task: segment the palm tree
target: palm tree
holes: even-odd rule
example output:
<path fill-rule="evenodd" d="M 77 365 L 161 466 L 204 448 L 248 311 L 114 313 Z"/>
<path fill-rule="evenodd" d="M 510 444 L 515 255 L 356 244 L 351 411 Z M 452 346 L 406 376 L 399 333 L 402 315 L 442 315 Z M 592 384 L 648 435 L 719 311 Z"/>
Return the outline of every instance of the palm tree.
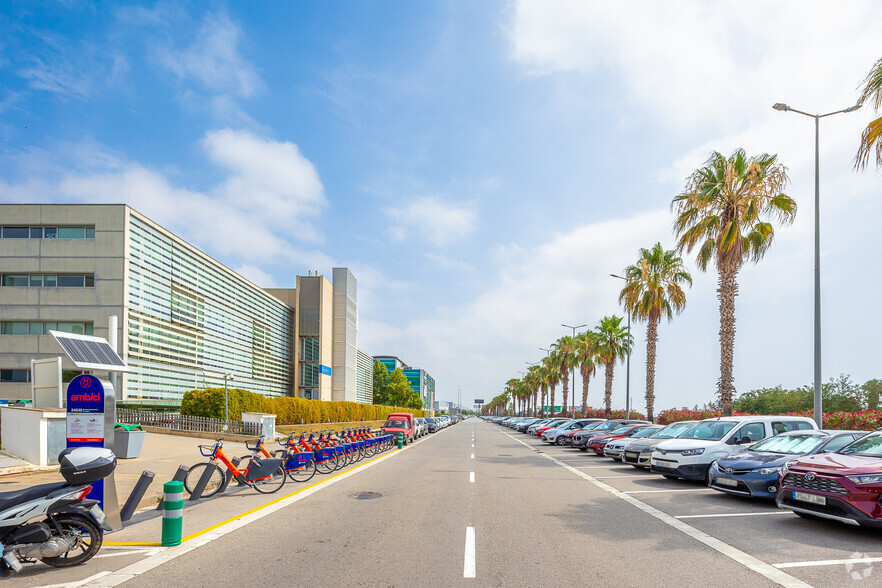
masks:
<path fill-rule="evenodd" d="M 537 366 L 536 373 L 536 377 L 540 385 L 541 391 L 541 408 L 542 416 L 545 417 L 545 413 L 544 406 L 545 408 L 548 392 L 548 370 L 543 361 L 543 363 Z"/>
<path fill-rule="evenodd" d="M 855 168 L 859 170 L 864 169 L 868 163 L 871 151 L 875 151 L 876 167 L 882 166 L 882 116 L 869 123 L 863 132 L 858 152 L 855 157 Z M 875 63 L 864 80 L 864 88 L 859 100 L 859 105 L 869 99 L 877 113 L 882 107 L 882 57 Z"/>
<path fill-rule="evenodd" d="M 538 393 L 541 386 L 540 365 L 531 365 L 528 369 L 528 371 L 524 379 L 532 394 L 533 416 L 538 416 L 538 411 L 537 407 L 538 401 Z"/>
<path fill-rule="evenodd" d="M 676 213 L 674 228 L 678 252 L 697 250 L 697 264 L 703 272 L 712 260 L 719 271 L 717 292 L 720 306 L 721 373 L 717 388 L 724 416 L 730 416 L 732 399 L 735 391 L 732 374 L 735 330 L 735 297 L 738 291 L 737 274 L 746 260 L 759 261 L 773 243 L 774 231 L 771 221 L 789 224 L 794 220 L 797 207 L 795 201 L 782 192 L 788 180 L 785 167 L 777 162 L 777 156 L 765 154 L 748 158 L 742 148 L 727 158 L 717 152 L 712 153 L 702 168 L 695 170 L 688 180 L 684 192 L 673 199 L 672 206 Z"/>
<path fill-rule="evenodd" d="M 616 360 L 623 361 L 625 356 L 633 344 L 633 340 L 626 327 L 622 326 L 623 317 L 613 315 L 602 318 L 596 327 L 597 339 L 597 356 L 604 365 L 606 378 L 605 397 L 605 418 L 611 418 L 611 397 L 614 368 Z"/>
<path fill-rule="evenodd" d="M 559 359 L 558 359 L 556 351 L 554 351 L 541 360 L 546 370 L 545 379 L 550 392 L 550 415 L 554 417 L 555 402 L 555 386 L 559 383 L 560 373 L 557 367 Z"/>
<path fill-rule="evenodd" d="M 682 260 L 673 250 L 665 250 L 659 241 L 650 249 L 641 248 L 639 261 L 625 269 L 626 284 L 619 297 L 634 318 L 647 321 L 646 391 L 645 395 L 648 420 L 652 421 L 654 412 L 654 381 L 658 332 L 658 324 L 664 315 L 670 322 L 675 312 L 679 314 L 685 306 L 685 293 L 681 287 L 682 283 L 692 284 L 692 277 L 683 265 Z"/>
<path fill-rule="evenodd" d="M 587 417 L 587 399 L 590 379 L 596 372 L 596 362 L 598 341 L 596 333 L 590 330 L 576 336 L 576 344 L 575 357 L 580 370 L 582 381 L 582 397 L 583 417 Z"/>
<path fill-rule="evenodd" d="M 567 412 L 568 402 L 569 378 L 570 373 L 577 364 L 575 355 L 576 347 L 576 340 L 571 336 L 561 336 L 554 344 L 557 351 L 558 360 L 556 366 L 559 372 L 563 390 L 563 411 Z M 575 418 L 575 414 L 573 414 L 571 418 Z M 575 398 L 575 389 L 573 392 Z"/>

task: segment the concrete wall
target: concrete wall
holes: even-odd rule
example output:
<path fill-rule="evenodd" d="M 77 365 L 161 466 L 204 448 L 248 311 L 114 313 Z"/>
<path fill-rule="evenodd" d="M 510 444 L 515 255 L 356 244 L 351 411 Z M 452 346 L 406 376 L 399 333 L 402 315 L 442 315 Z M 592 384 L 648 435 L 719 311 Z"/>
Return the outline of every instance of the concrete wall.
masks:
<path fill-rule="evenodd" d="M 57 457 L 66 444 L 66 413 L 60 410 L 0 407 L 0 419 L 2 423 L 0 439 L 4 451 L 40 467 L 57 464 Z"/>
<path fill-rule="evenodd" d="M 125 219 L 127 208 L 123 205 L 68 205 L 4 204 L 0 207 L 0 223 L 5 225 L 58 226 L 95 225 L 95 239 L 0 239 L 0 272 L 5 273 L 95 273 L 95 286 L 90 288 L 0 287 L 0 321 L 35 321 L 94 322 L 94 335 L 108 338 L 108 319 L 114 314 L 120 317 L 119 339 L 123 337 Z M 51 335 L 1 335 L 0 340 L 0 369 L 29 369 L 30 360 L 63 355 L 61 348 Z M 30 384 L 1 383 L 0 399 L 30 398 Z M 65 357 L 62 369 L 72 370 L 76 367 Z"/>
<path fill-rule="evenodd" d="M 333 400 L 357 402 L 357 285 L 355 278 L 347 268 L 333 268 L 333 351 L 332 394 Z"/>

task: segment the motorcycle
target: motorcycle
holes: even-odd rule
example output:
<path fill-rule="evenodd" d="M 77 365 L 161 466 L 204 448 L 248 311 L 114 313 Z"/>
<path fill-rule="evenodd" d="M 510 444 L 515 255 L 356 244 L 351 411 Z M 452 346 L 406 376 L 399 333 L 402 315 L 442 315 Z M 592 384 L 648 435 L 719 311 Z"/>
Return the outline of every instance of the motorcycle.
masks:
<path fill-rule="evenodd" d="M 79 447 L 65 449 L 59 456 L 60 469 L 65 482 L 46 484 L 11 492 L 0 493 L 0 578 L 21 570 L 24 563 L 34 563 L 38 560 L 51 566 L 61 568 L 79 565 L 94 557 L 102 545 L 104 528 L 106 518 L 97 500 L 87 499 L 91 484 L 109 475 L 116 466 L 116 457 L 110 449 L 90 447 Z"/>

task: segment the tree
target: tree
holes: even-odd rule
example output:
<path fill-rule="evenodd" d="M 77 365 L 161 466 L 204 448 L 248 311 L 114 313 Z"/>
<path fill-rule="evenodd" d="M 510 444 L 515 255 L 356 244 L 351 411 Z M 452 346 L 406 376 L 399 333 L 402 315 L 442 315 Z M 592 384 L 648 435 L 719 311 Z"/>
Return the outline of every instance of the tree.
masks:
<path fill-rule="evenodd" d="M 408 407 L 411 403 L 414 393 L 402 371 L 400 368 L 396 368 L 389 377 L 388 392 L 388 404 L 392 406 Z M 423 405 L 420 401 L 420 407 Z"/>
<path fill-rule="evenodd" d="M 654 413 L 654 381 L 658 332 L 658 324 L 663 316 L 671 321 L 675 312 L 679 314 L 685 306 L 685 293 L 681 287 L 682 283 L 692 284 L 693 279 L 674 250 L 666 250 L 659 241 L 650 249 L 641 248 L 639 261 L 625 269 L 626 283 L 619 296 L 619 301 L 624 302 L 632 317 L 638 320 L 647 322 L 646 389 L 645 394 L 647 417 L 652 422 Z"/>
<path fill-rule="evenodd" d="M 560 373 L 557 366 L 559 360 L 555 351 L 553 352 L 541 360 L 545 369 L 545 380 L 550 392 L 550 415 L 554 417 L 555 407 L 555 389 L 560 379 Z"/>
<path fill-rule="evenodd" d="M 718 294 L 720 313 L 720 339 L 721 359 L 717 393 L 722 403 L 724 416 L 731 416 L 734 392 L 733 365 L 735 330 L 735 299 L 738 291 L 737 274 L 746 261 L 759 262 L 773 242 L 774 230 L 771 221 L 777 221 L 783 225 L 793 222 L 797 207 L 795 201 L 782 192 L 788 180 L 785 167 L 777 162 L 777 156 L 765 154 L 749 158 L 741 148 L 727 158 L 717 152 L 712 153 L 703 167 L 695 170 L 688 180 L 684 192 L 673 199 L 672 206 L 676 213 L 674 228 L 678 252 L 697 250 L 697 265 L 704 272 L 712 261 L 718 269 Z"/>
<path fill-rule="evenodd" d="M 532 393 L 533 415 L 538 417 L 537 403 L 538 405 L 538 394 L 542 385 L 541 366 L 537 365 L 531 365 L 524 379 L 527 385 L 530 389 Z M 544 401 L 544 394 L 543 396 L 543 403 Z"/>
<path fill-rule="evenodd" d="M 557 351 L 557 357 L 556 368 L 559 373 L 563 394 L 563 411 L 566 412 L 569 406 L 568 401 L 569 379 L 570 372 L 576 367 L 577 363 L 575 355 L 576 345 L 576 340 L 570 336 L 562 336 L 556 341 L 554 345 Z M 576 418 L 574 413 L 571 417 Z M 575 389 L 573 393 L 575 398 Z"/>
<path fill-rule="evenodd" d="M 614 367 L 617 360 L 622 361 L 633 345 L 633 340 L 626 327 L 622 326 L 623 317 L 613 315 L 604 317 L 598 324 L 595 330 L 597 334 L 597 355 L 605 369 L 606 384 L 605 391 L 605 415 L 607 419 L 611 418 L 611 401 L 612 385 L 614 374 Z"/>
<path fill-rule="evenodd" d="M 373 367 L 373 403 L 381 405 L 390 405 L 389 398 L 389 391 L 388 389 L 390 376 L 386 365 L 379 361 L 375 361 Z"/>
<path fill-rule="evenodd" d="M 582 381 L 582 399 L 583 417 L 587 417 L 587 401 L 590 379 L 596 372 L 596 362 L 598 342 L 597 335 L 594 331 L 589 330 L 576 336 L 576 342 L 575 357 L 580 370 Z"/>
<path fill-rule="evenodd" d="M 543 362 L 537 366 L 535 373 L 541 389 L 541 416 L 545 417 L 545 411 L 546 401 L 548 397 L 548 369 Z"/>
<path fill-rule="evenodd" d="M 869 123 L 862 133 L 858 151 L 855 157 L 855 169 L 860 170 L 865 168 L 869 161 L 871 152 L 875 151 L 876 167 L 882 166 L 882 116 Z M 882 105 L 882 57 L 874 63 L 864 82 L 864 87 L 858 103 L 869 101 L 877 113 Z"/>
<path fill-rule="evenodd" d="M 882 396 L 882 380 L 876 379 L 872 379 L 864 383 L 861 388 L 863 392 L 865 405 L 871 409 L 878 409 L 880 404 L 880 396 Z"/>

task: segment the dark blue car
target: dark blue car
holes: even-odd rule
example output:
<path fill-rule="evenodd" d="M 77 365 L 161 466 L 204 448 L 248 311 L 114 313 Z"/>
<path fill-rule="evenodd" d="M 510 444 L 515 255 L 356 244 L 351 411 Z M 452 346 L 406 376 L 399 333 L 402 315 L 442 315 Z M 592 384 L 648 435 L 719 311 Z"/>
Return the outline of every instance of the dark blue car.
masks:
<path fill-rule="evenodd" d="M 783 433 L 751 445 L 747 449 L 713 462 L 710 467 L 708 478 L 709 486 L 716 490 L 736 495 L 760 498 L 775 499 L 779 486 L 779 476 L 790 462 L 802 456 L 820 453 L 832 453 L 868 433 L 863 431 L 798 430 Z"/>

